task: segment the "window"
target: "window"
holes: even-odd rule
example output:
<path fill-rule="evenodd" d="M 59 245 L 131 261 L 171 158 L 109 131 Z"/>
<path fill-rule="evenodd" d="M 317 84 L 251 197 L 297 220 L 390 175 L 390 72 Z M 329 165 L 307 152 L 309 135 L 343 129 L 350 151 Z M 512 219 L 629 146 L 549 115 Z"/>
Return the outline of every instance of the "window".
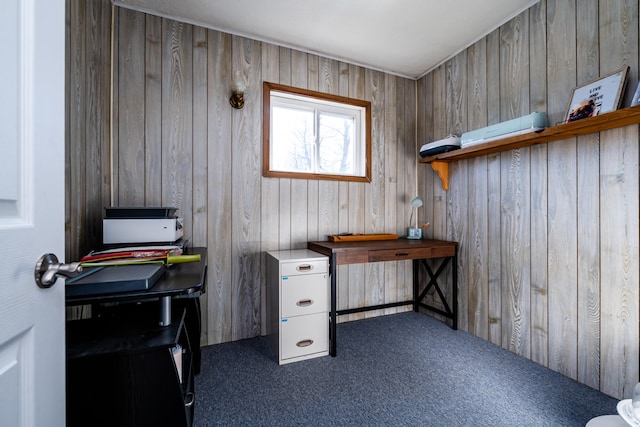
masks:
<path fill-rule="evenodd" d="M 265 82 L 263 89 L 263 176 L 268 177 L 299 178 L 371 182 L 371 150 L 370 146 L 371 112 L 370 102 Z"/>

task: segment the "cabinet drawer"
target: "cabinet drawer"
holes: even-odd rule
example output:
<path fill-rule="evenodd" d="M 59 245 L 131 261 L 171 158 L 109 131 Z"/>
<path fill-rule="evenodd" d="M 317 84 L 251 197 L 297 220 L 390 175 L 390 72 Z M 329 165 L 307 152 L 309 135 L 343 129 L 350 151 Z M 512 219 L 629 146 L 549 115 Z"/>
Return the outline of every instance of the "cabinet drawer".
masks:
<path fill-rule="evenodd" d="M 455 249 L 448 247 L 429 247 L 427 248 L 406 248 L 396 249 L 374 250 L 368 251 L 368 261 L 371 262 L 391 261 L 398 260 L 396 261 L 418 259 L 435 258 L 453 256 L 455 253 Z"/>
<path fill-rule="evenodd" d="M 282 318 L 328 311 L 328 273 L 321 274 L 312 274 L 300 276 L 287 276 L 281 278 L 281 314 Z"/>
<path fill-rule="evenodd" d="M 327 312 L 309 315 L 283 319 L 281 321 L 281 359 L 285 359 L 318 353 L 328 352 L 328 333 L 329 320 Z"/>
<path fill-rule="evenodd" d="M 324 273 L 328 272 L 328 261 L 325 259 L 321 260 L 313 261 L 302 261 L 287 263 L 283 263 L 281 267 L 282 271 L 282 276 L 302 275 Z"/>

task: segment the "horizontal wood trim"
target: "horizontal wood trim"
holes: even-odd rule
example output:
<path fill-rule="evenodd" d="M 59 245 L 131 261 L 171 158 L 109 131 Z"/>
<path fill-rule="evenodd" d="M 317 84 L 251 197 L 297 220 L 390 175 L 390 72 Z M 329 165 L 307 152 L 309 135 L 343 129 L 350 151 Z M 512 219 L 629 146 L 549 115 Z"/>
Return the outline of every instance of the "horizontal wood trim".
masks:
<path fill-rule="evenodd" d="M 370 110 L 371 106 L 371 102 L 365 100 L 342 96 L 334 94 L 322 92 L 286 85 L 268 82 L 264 82 L 263 85 L 264 92 L 267 93 L 274 91 L 293 94 L 312 98 L 357 106 L 366 108 Z"/>
<path fill-rule="evenodd" d="M 282 172 L 276 171 L 268 170 L 268 164 L 265 165 L 266 159 L 263 163 L 263 176 L 269 178 L 283 178 L 296 179 L 319 180 L 354 182 L 364 182 L 368 183 L 371 182 L 371 178 L 366 176 L 336 175 L 319 174 L 309 173 Z"/>

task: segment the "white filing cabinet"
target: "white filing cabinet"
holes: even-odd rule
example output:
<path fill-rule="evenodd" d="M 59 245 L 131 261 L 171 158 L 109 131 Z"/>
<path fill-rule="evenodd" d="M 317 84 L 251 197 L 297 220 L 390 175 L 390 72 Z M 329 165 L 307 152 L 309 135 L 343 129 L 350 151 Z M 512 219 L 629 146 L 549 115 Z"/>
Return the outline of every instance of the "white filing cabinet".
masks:
<path fill-rule="evenodd" d="M 299 250 L 273 251 L 267 253 L 267 334 L 279 364 L 283 364 L 328 355 L 329 341 L 329 264 L 328 257 L 306 249 Z"/>

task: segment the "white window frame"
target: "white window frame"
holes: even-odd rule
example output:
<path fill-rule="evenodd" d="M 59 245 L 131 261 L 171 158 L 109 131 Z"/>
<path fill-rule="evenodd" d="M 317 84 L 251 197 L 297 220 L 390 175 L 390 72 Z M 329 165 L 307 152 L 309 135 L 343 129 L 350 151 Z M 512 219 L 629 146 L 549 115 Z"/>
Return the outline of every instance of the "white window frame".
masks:
<path fill-rule="evenodd" d="M 263 176 L 268 177 L 332 180 L 365 182 L 371 182 L 371 106 L 370 102 L 272 83 L 264 82 L 263 89 Z M 272 113 L 274 107 L 283 107 L 301 111 L 311 111 L 315 114 L 314 125 L 317 130 L 319 114 L 335 114 L 354 118 L 353 163 L 353 174 L 328 173 L 318 170 L 318 166 L 314 164 L 314 170 L 309 172 L 277 170 L 273 156 L 277 150 L 272 149 L 273 137 L 273 130 Z M 318 138 L 317 131 L 314 139 Z"/>

